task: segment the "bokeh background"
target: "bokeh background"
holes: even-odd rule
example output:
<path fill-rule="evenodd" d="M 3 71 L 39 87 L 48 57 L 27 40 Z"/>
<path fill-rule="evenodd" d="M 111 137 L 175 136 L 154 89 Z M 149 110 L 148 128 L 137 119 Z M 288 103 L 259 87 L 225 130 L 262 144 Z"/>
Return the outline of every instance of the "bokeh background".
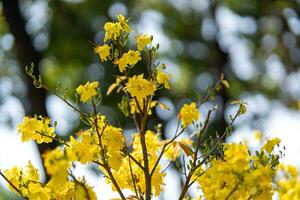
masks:
<path fill-rule="evenodd" d="M 135 32 L 153 34 L 155 43 L 160 43 L 159 60 L 167 65 L 167 72 L 172 75 L 171 90 L 159 91 L 157 98 L 171 107 L 170 111 L 164 112 L 158 109 L 154 112 L 150 124 L 154 125 L 160 120 L 165 131 L 165 137 L 170 137 L 177 121 L 177 112 L 182 104 L 198 98 L 200 94 L 205 94 L 207 88 L 213 85 L 223 73 L 230 84 L 230 89 L 220 92 L 214 101 L 205 104 L 201 107 L 202 117 L 212 105 L 218 104 L 219 108 L 209 132 L 222 132 L 226 126 L 229 114 L 234 112 L 230 105 L 231 101 L 240 98 L 248 103 L 248 113 L 237 120 L 234 133 L 227 141 L 247 141 L 250 147 L 255 149 L 259 145 L 253 135 L 253 130 L 261 130 L 267 138 L 280 137 L 284 146 L 282 160 L 300 167 L 300 66 L 300 51 L 299 47 L 300 25 L 300 0 L 294 0 L 146 0 L 117 1 L 103 0 L 0 0 L 0 170 L 6 169 L 14 165 L 25 165 L 29 159 L 38 167 L 45 180 L 40 154 L 56 146 L 37 145 L 33 142 L 21 143 L 16 131 L 16 126 L 24 116 L 36 114 L 50 116 L 53 120 L 58 122 L 57 133 L 64 138 L 82 128 L 78 115 L 56 97 L 46 91 L 36 89 L 24 72 L 25 66 L 34 63 L 36 72 L 43 75 L 45 83 L 52 89 L 65 94 L 75 103 L 74 93 L 77 85 L 88 80 L 99 80 L 103 94 L 113 81 L 113 75 L 118 71 L 109 64 L 99 62 L 98 56 L 93 53 L 92 43 L 102 44 L 104 35 L 103 26 L 105 22 L 115 19 L 116 13 L 131 17 L 130 23 Z M 120 122 L 128 137 L 134 132 L 132 123 L 127 123 L 116 105 L 120 100 L 120 94 L 105 95 L 100 110 L 107 116 L 112 124 Z M 86 168 L 78 167 L 78 174 L 85 173 L 95 187 L 100 199 L 106 199 L 116 196 L 97 174 L 97 170 L 92 167 Z M 161 199 L 175 199 L 180 188 L 181 179 L 175 168 L 171 167 L 167 179 L 166 190 Z M 9 192 L 3 180 L 0 180 L 0 199 L 18 199 Z M 85 111 L 89 111 L 90 107 L 80 107 Z"/>

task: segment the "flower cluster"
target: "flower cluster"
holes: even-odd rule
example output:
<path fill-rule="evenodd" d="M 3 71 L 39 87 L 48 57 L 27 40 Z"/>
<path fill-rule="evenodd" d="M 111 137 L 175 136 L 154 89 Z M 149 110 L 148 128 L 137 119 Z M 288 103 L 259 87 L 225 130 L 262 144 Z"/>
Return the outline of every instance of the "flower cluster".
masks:
<path fill-rule="evenodd" d="M 50 200 L 54 199 L 67 200 L 73 199 L 88 200 L 97 200 L 96 192 L 86 181 L 84 176 L 78 178 L 72 173 L 77 163 L 96 166 L 114 191 L 118 192 L 122 200 L 131 199 L 142 199 L 149 200 L 153 197 L 161 194 L 165 186 L 165 178 L 168 172 L 168 167 L 174 165 L 184 178 L 182 190 L 178 199 L 182 200 L 186 198 L 188 189 L 196 182 L 203 194 L 198 198 L 211 200 L 240 199 L 254 199 L 269 200 L 276 193 L 283 199 L 300 199 L 300 189 L 299 173 L 296 168 L 279 164 L 280 155 L 273 150 L 281 143 L 280 138 L 274 138 L 267 141 L 258 152 L 252 153 L 244 143 L 223 143 L 225 137 L 231 133 L 232 126 L 237 117 L 244 114 L 247 110 L 245 102 L 237 101 L 232 102 L 233 106 L 239 106 L 235 115 L 230 115 L 230 125 L 221 133 L 210 135 L 209 126 L 211 126 L 211 114 L 218 109 L 215 105 L 208 111 L 203 123 L 199 123 L 200 115 L 199 108 L 202 104 L 202 101 L 185 104 L 178 110 L 178 123 L 175 133 L 169 138 L 161 137 L 164 131 L 159 123 L 154 125 L 148 122 L 152 115 L 154 108 L 169 110 L 168 106 L 156 100 L 155 93 L 163 89 L 170 89 L 170 83 L 171 75 L 165 71 L 166 66 L 153 58 L 158 49 L 158 45 L 152 46 L 153 36 L 146 34 L 135 34 L 135 40 L 130 41 L 131 28 L 128 24 L 129 20 L 118 14 L 116 22 L 109 22 L 104 25 L 105 34 L 102 45 L 96 45 L 94 51 L 99 55 L 101 62 L 109 62 L 118 68 L 115 82 L 108 87 L 106 94 L 108 95 L 115 91 L 122 94 L 122 99 L 118 106 L 136 132 L 130 136 L 125 137 L 123 125 L 111 124 L 107 118 L 97 110 L 101 101 L 100 84 L 96 81 L 79 85 L 76 92 L 82 102 L 91 107 L 91 112 L 86 113 L 81 111 L 68 100 L 56 93 L 59 97 L 80 114 L 80 118 L 86 126 L 75 134 L 71 134 L 67 141 L 61 139 L 56 135 L 50 119 L 43 117 L 25 117 L 17 128 L 24 143 L 32 139 L 38 143 L 60 142 L 59 146 L 43 155 L 43 163 L 47 174 L 51 178 L 45 183 L 41 183 L 38 171 L 30 162 L 25 168 L 15 167 L 0 173 L 11 189 L 24 198 L 35 200 Z M 229 84 L 222 75 L 219 81 L 206 99 L 213 99 L 214 93 L 222 88 L 229 88 Z M 144 68 L 145 74 L 135 74 L 132 70 L 143 57 L 147 57 L 148 63 Z M 29 72 L 30 77 L 42 88 L 47 88 L 42 82 Z M 135 49 L 128 49 L 126 44 L 133 41 Z M 130 193 L 129 197 L 125 195 L 124 190 Z"/>
<path fill-rule="evenodd" d="M 185 127 L 191 124 L 199 119 L 199 115 L 200 115 L 198 110 L 197 109 L 195 101 L 190 104 L 184 104 L 180 111 L 178 116 L 182 121 L 182 126 Z"/>
<path fill-rule="evenodd" d="M 205 174 L 197 179 L 198 182 L 203 191 L 206 198 L 209 199 L 252 199 L 250 198 L 259 199 L 272 199 L 273 192 L 272 189 L 272 180 L 275 174 L 275 170 L 270 165 L 258 162 L 255 155 L 253 158 L 248 152 L 248 147 L 244 144 L 229 143 L 224 145 L 224 160 L 218 159 L 212 160 L 210 166 L 205 166 L 208 168 Z"/>
<path fill-rule="evenodd" d="M 84 85 L 80 85 L 76 90 L 76 92 L 80 95 L 80 99 L 82 102 L 86 102 L 90 100 L 93 96 L 97 95 L 97 90 L 96 90 L 99 84 L 97 81 L 95 81 L 91 83 L 89 82 L 88 82 Z"/>
<path fill-rule="evenodd" d="M 51 121 L 49 118 L 45 118 L 41 116 L 37 117 L 32 117 L 34 118 L 28 117 L 24 117 L 22 122 L 17 128 L 20 133 L 21 133 L 23 143 L 24 142 L 26 142 L 30 140 L 34 140 L 38 143 L 47 143 L 52 142 L 53 138 L 55 137 L 54 128 L 50 126 Z"/>

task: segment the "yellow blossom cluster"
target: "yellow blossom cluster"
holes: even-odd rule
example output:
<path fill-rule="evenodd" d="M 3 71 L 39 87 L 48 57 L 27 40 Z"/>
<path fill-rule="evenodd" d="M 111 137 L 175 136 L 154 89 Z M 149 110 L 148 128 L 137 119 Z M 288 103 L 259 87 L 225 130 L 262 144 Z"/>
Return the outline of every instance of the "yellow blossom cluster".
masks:
<path fill-rule="evenodd" d="M 280 145 L 278 144 L 282 141 L 278 138 L 274 138 L 270 140 L 269 140 L 263 145 L 262 149 L 266 151 L 267 153 L 271 153 L 276 145 Z"/>
<path fill-rule="evenodd" d="M 111 47 L 106 44 L 105 44 L 102 46 L 96 45 L 95 50 L 94 48 L 94 52 L 99 54 L 99 58 L 100 57 L 102 61 L 107 61 L 108 58 L 110 54 Z"/>
<path fill-rule="evenodd" d="M 134 191 L 134 183 L 140 191 L 144 193 L 146 189 L 146 185 L 145 183 L 143 170 L 128 156 L 123 158 L 122 163 L 119 169 L 113 172 L 117 180 L 120 184 L 120 187 L 124 189 L 129 189 Z M 147 148 L 148 150 L 148 155 L 149 167 L 152 168 L 156 161 L 160 145 L 161 144 L 157 135 L 153 132 L 148 130 L 145 135 Z M 153 180 L 152 188 L 155 195 L 159 195 L 163 188 L 164 184 L 163 179 L 165 175 L 164 173 L 160 172 L 160 167 L 159 165 L 153 174 L 152 178 Z M 143 161 L 143 157 L 142 148 L 140 141 L 140 135 L 141 134 L 137 133 L 133 135 L 133 150 L 130 154 L 142 165 Z M 135 175 L 134 181 L 131 176 L 131 172 L 130 167 L 134 173 L 134 177 Z"/>
<path fill-rule="evenodd" d="M 141 61 L 140 52 L 138 51 L 129 50 L 128 52 L 123 54 L 121 58 L 115 61 L 114 63 L 118 65 L 120 73 L 121 72 L 123 72 L 126 68 L 129 65 L 134 66 L 140 59 Z"/>
<path fill-rule="evenodd" d="M 255 157 L 251 157 L 245 144 L 228 143 L 224 145 L 224 160 L 220 159 L 212 159 L 210 166 L 207 166 L 207 171 L 199 178 L 197 180 L 204 193 L 205 198 L 209 200 L 214 199 L 220 200 L 223 199 L 250 199 L 271 200 L 273 195 L 272 180 L 275 175 L 275 170 L 269 165 L 261 163 L 257 163 L 255 167 L 251 164 L 255 162 Z"/>
<path fill-rule="evenodd" d="M 20 134 L 21 134 L 21 138 L 23 142 L 26 142 L 30 140 L 34 140 L 38 143 L 47 143 L 52 142 L 53 138 L 55 138 L 54 128 L 49 125 L 51 125 L 51 121 L 49 118 L 45 118 L 41 116 L 37 117 L 39 118 L 35 117 L 31 118 L 32 117 L 24 117 L 22 123 L 17 126 L 17 128 Z"/>
<path fill-rule="evenodd" d="M 87 163 L 91 163 L 93 161 L 98 159 L 100 155 L 100 148 L 97 142 L 95 135 L 90 131 L 83 131 L 85 132 L 80 131 L 78 135 L 78 138 L 76 139 L 72 136 L 70 136 L 70 140 L 67 147 L 66 148 L 67 155 L 70 161 L 78 161 L 82 163 L 83 164 Z"/>
<path fill-rule="evenodd" d="M 84 176 L 76 177 L 72 173 L 78 163 L 85 165 L 96 165 L 111 188 L 119 194 L 122 200 L 131 199 L 143 199 L 148 200 L 161 194 L 165 186 L 165 180 L 169 166 L 175 166 L 184 178 L 182 190 L 179 199 L 186 199 L 188 190 L 196 182 L 203 194 L 196 199 L 219 200 L 249 199 L 260 200 L 269 200 L 276 193 L 284 200 L 300 198 L 300 188 L 299 173 L 297 169 L 291 166 L 279 165 L 280 156 L 275 149 L 282 141 L 278 138 L 273 138 L 265 142 L 261 149 L 253 154 L 244 143 L 221 143 L 230 134 L 235 118 L 247 112 L 246 103 L 237 100 L 232 104 L 239 106 L 236 115 L 230 117 L 230 125 L 226 129 L 223 135 L 214 136 L 210 135 L 211 118 L 210 114 L 216 110 L 215 106 L 209 111 L 203 123 L 199 122 L 200 114 L 198 105 L 194 102 L 182 106 L 178 113 L 179 122 L 172 137 L 163 139 L 162 133 L 167 131 L 152 115 L 154 108 L 169 109 L 168 105 L 163 104 L 156 99 L 155 93 L 164 88 L 170 89 L 170 81 L 171 75 L 165 72 L 165 65 L 154 59 L 158 49 L 158 45 L 152 46 L 153 36 L 146 34 L 136 34 L 134 49 L 128 49 L 126 45 L 129 41 L 130 29 L 127 18 L 118 14 L 116 22 L 107 22 L 104 26 L 105 34 L 102 45 L 96 45 L 94 51 L 99 55 L 101 62 L 108 61 L 119 67 L 116 81 L 107 88 L 107 96 L 114 91 L 122 94 L 122 101 L 117 105 L 131 123 L 120 122 L 116 125 L 110 122 L 99 110 L 101 103 L 101 96 L 97 81 L 86 83 L 77 87 L 76 92 L 79 96 L 81 101 L 91 107 L 91 112 L 82 112 L 79 108 L 63 97 L 56 94 L 79 114 L 83 125 L 75 134 L 70 134 L 69 139 L 63 140 L 55 134 L 50 119 L 43 117 L 25 117 L 17 128 L 24 143 L 32 139 L 38 143 L 48 143 L 54 140 L 60 144 L 55 148 L 44 153 L 42 159 L 47 174 L 50 178 L 45 183 L 41 183 L 38 171 L 30 162 L 25 168 L 13 167 L 0 173 L 5 179 L 12 190 L 22 197 L 32 200 L 51 200 L 55 199 L 64 200 L 96 200 L 97 196 L 92 186 L 87 183 Z M 132 69 L 144 56 L 149 63 L 138 68 L 144 68 L 146 72 L 137 74 Z M 125 137 L 124 133 L 134 127 L 135 133 Z M 222 75 L 220 82 L 228 88 L 228 83 Z M 189 130 L 187 126 L 194 124 L 193 129 Z M 212 91 L 208 99 L 216 95 Z M 216 84 L 216 88 L 220 89 L 220 85 Z"/>
<path fill-rule="evenodd" d="M 81 85 L 77 87 L 76 91 L 80 96 L 80 101 L 85 102 L 89 101 L 93 96 L 97 95 L 97 88 L 99 84 L 97 81 L 93 81 L 95 82 L 87 82 L 85 85 Z"/>
<path fill-rule="evenodd" d="M 249 167 L 249 163 L 250 157 L 248 151 L 248 149 L 246 145 L 236 144 L 232 143 L 234 144 L 224 144 L 224 160 L 230 165 L 231 165 L 233 171 L 239 173 L 240 173 L 248 169 Z"/>
<path fill-rule="evenodd" d="M 55 157 L 60 155 L 57 150 L 55 153 L 51 153 L 51 155 L 46 155 L 52 158 L 48 158 L 56 164 L 60 164 L 59 166 L 55 166 L 54 164 L 50 164 L 56 169 L 49 172 L 56 174 L 56 179 L 53 179 L 46 184 L 42 184 L 40 181 L 40 177 L 37 169 L 29 162 L 26 168 L 14 167 L 8 170 L 3 171 L 6 177 L 15 188 L 13 188 L 9 185 L 11 189 L 17 192 L 24 197 L 31 200 L 46 200 L 59 199 L 63 200 L 78 199 L 84 199 L 97 200 L 96 194 L 92 189 L 92 187 L 88 185 L 81 180 L 80 179 L 76 180 L 70 181 L 64 175 L 65 179 L 61 178 L 58 174 L 62 174 L 60 171 L 66 172 L 66 167 L 61 165 L 60 161 L 56 161 L 56 159 L 61 159 L 61 157 Z M 47 168 L 49 169 L 49 164 Z M 58 168 L 62 167 L 64 168 Z"/>
<path fill-rule="evenodd" d="M 133 76 L 132 78 L 129 78 L 129 80 L 126 84 L 125 91 L 127 91 L 132 97 L 137 99 L 138 102 L 142 101 L 144 99 L 148 96 L 153 95 L 156 90 L 156 85 L 152 82 L 143 78 L 143 74 L 137 76 Z M 144 105 L 139 105 L 142 106 Z"/>
<path fill-rule="evenodd" d="M 276 182 L 278 189 L 279 198 L 282 200 L 293 200 L 300 199 L 300 182 L 299 175 L 300 175 L 299 171 L 295 166 L 280 164 L 278 174 Z"/>
<path fill-rule="evenodd" d="M 118 170 L 121 164 L 123 156 L 121 150 L 123 149 L 124 141 L 125 143 L 124 137 L 120 128 L 117 128 L 112 126 L 109 126 L 105 127 L 101 138 L 102 140 L 102 144 L 104 147 L 106 151 L 106 155 L 108 158 L 108 162 L 112 169 Z"/>
<path fill-rule="evenodd" d="M 11 169 L 7 170 L 4 171 L 5 176 L 9 179 L 12 184 L 19 190 L 21 194 L 30 198 L 31 199 L 37 199 L 37 197 L 47 197 L 45 198 L 46 200 L 48 196 L 47 192 L 42 190 L 42 186 L 39 182 L 39 174 L 36 168 L 29 162 L 25 169 L 18 167 L 12 167 Z M 10 188 L 14 190 L 15 189 L 10 186 Z"/>
<path fill-rule="evenodd" d="M 182 122 L 182 126 L 185 127 L 191 124 L 199 119 L 200 114 L 197 108 L 196 103 L 193 102 L 189 104 L 184 104 L 180 111 L 178 116 L 181 120 Z"/>
<path fill-rule="evenodd" d="M 104 42 L 111 39 L 113 40 L 117 40 L 121 35 L 123 31 L 127 32 L 127 34 L 130 30 L 130 27 L 128 25 L 128 20 L 126 20 L 124 16 L 120 15 L 117 16 L 118 22 L 108 22 L 104 25 L 105 35 Z"/>
<path fill-rule="evenodd" d="M 157 71 L 157 81 L 159 84 L 163 84 L 166 89 L 170 89 L 169 79 L 171 78 L 170 74 L 168 74 L 162 71 Z"/>
<path fill-rule="evenodd" d="M 137 49 L 140 51 L 142 51 L 147 45 L 151 43 L 153 38 L 152 37 L 152 36 L 147 34 L 143 34 L 141 35 L 137 35 L 136 37 Z"/>

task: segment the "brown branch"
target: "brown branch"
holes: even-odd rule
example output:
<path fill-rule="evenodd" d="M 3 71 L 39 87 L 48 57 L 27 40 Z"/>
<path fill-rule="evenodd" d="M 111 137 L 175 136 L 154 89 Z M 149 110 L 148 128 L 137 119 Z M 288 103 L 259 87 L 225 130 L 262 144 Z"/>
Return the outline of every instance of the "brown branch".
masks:
<path fill-rule="evenodd" d="M 139 195 L 137 189 L 136 183 L 133 173 L 132 168 L 131 161 L 130 157 L 128 157 L 129 161 L 130 172 L 134 187 L 135 192 L 138 199 L 139 199 Z"/>
<path fill-rule="evenodd" d="M 140 127 L 138 126 L 138 122 L 137 122 L 135 114 L 133 114 L 132 118 L 136 127 L 138 131 L 139 133 L 140 131 Z"/>
<path fill-rule="evenodd" d="M 139 166 L 142 170 L 144 170 L 144 166 L 130 154 L 130 153 L 129 151 L 127 155 Z"/>
<path fill-rule="evenodd" d="M 59 143 L 69 147 L 71 145 L 67 144 L 67 142 L 63 140 L 56 135 L 56 137 L 53 137 L 45 134 L 41 132 L 36 131 L 36 133 L 41 135 L 42 136 L 52 139 L 59 142 Z"/>
<path fill-rule="evenodd" d="M 148 154 L 147 148 L 145 134 L 146 136 L 146 126 L 148 115 L 147 109 L 148 105 L 144 105 L 143 108 L 142 112 L 140 112 L 141 119 L 140 138 L 140 142 L 142 147 L 142 151 L 144 164 L 144 176 L 145 180 L 146 188 L 145 200 L 150 200 L 151 198 L 151 191 L 152 187 L 151 180 L 151 176 L 149 167 Z M 136 102 L 138 103 L 136 99 L 135 97 Z"/>
<path fill-rule="evenodd" d="M 195 179 L 194 177 L 194 181 L 193 179 L 189 185 L 189 187 L 192 186 L 197 179 L 207 172 L 210 167 L 204 171 L 198 175 L 197 175 Z"/>
<path fill-rule="evenodd" d="M 87 196 L 87 200 L 91 200 L 92 198 L 90 196 L 89 191 L 86 185 L 87 184 L 85 184 L 77 179 L 72 173 L 69 173 L 69 174 L 73 179 L 75 182 L 76 183 L 83 187 L 84 190 Z"/>
<path fill-rule="evenodd" d="M 178 137 L 182 134 L 185 129 L 184 127 L 179 133 L 174 136 L 171 140 L 166 143 L 165 143 L 159 156 L 158 157 L 158 158 L 155 163 L 152 169 L 150 175 L 151 173 L 151 177 L 152 176 L 161 159 L 165 151 L 168 146 L 169 145 Z"/>
<path fill-rule="evenodd" d="M 140 114 L 140 116 L 143 112 L 136 97 L 134 97 L 135 102 L 137 106 L 138 110 Z"/>
<path fill-rule="evenodd" d="M 149 55 L 148 59 L 149 59 L 147 66 L 148 74 L 148 80 L 150 80 L 152 75 L 152 69 L 151 71 L 152 61 L 152 49 L 148 49 L 148 53 Z"/>
<path fill-rule="evenodd" d="M 235 186 L 226 197 L 224 200 L 228 200 L 232 194 L 236 191 L 240 183 L 238 182 Z"/>
<path fill-rule="evenodd" d="M 117 182 L 112 173 L 109 165 L 106 159 L 105 158 L 105 149 L 103 147 L 101 139 L 101 135 L 102 135 L 104 131 L 107 126 L 107 123 L 103 128 L 101 134 L 99 133 L 98 124 L 98 115 L 97 117 L 98 112 L 97 111 L 95 102 L 93 101 L 92 103 L 95 116 L 94 119 L 94 123 L 99 142 L 99 145 L 101 149 L 103 162 L 103 167 L 109 175 L 110 179 L 115 187 L 119 194 L 122 199 L 122 200 L 126 200 L 126 198 L 123 193 Z"/>
<path fill-rule="evenodd" d="M 187 192 L 190 186 L 191 186 L 190 181 L 194 172 L 204 163 L 215 149 L 220 143 L 224 137 L 228 134 L 229 130 L 228 128 L 227 128 L 222 135 L 214 145 L 212 149 L 208 152 L 200 157 L 199 159 L 204 158 L 201 162 L 197 164 L 197 154 L 195 150 L 195 154 L 191 169 L 186 179 L 184 186 L 180 195 L 179 200 L 182 200 Z M 239 108 L 235 115 L 231 120 L 229 127 L 231 127 L 236 119 L 240 114 L 240 108 Z M 207 126 L 204 126 L 203 129 L 205 128 L 206 130 Z"/>

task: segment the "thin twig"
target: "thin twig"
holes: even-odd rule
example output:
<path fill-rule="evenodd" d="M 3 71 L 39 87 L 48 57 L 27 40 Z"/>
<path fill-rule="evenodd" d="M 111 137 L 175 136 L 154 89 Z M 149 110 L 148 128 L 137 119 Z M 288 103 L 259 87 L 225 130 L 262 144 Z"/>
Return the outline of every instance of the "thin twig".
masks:
<path fill-rule="evenodd" d="M 103 162 L 103 167 L 109 175 L 110 179 L 115 187 L 119 194 L 122 199 L 122 200 L 126 200 L 126 198 L 123 193 L 117 182 L 112 173 L 109 165 L 105 158 L 104 152 L 105 152 L 103 147 L 101 139 L 101 135 L 102 135 L 104 131 L 107 126 L 107 124 L 106 123 L 102 130 L 100 135 L 100 133 L 98 127 L 98 113 L 97 111 L 95 102 L 93 101 L 92 103 L 95 116 L 94 119 L 94 123 L 96 130 L 99 142 L 99 145 L 101 149 Z"/>
<path fill-rule="evenodd" d="M 92 200 L 91 199 L 88 188 L 87 188 L 86 184 L 85 184 L 77 179 L 72 173 L 69 173 L 69 174 L 71 177 L 75 182 L 76 183 L 83 187 L 84 190 L 86 194 L 88 200 Z"/>
<path fill-rule="evenodd" d="M 144 170 L 144 166 L 130 154 L 130 153 L 129 151 L 127 155 L 139 166 L 142 170 Z"/>
<path fill-rule="evenodd" d="M 162 173 L 165 173 L 166 172 L 173 162 L 174 161 L 169 161 L 168 165 L 162 170 Z"/>
<path fill-rule="evenodd" d="M 240 183 L 238 182 L 230 192 L 226 197 L 224 200 L 228 200 L 233 193 L 235 192 L 238 187 Z"/>
<path fill-rule="evenodd" d="M 144 171 L 146 187 L 146 191 L 145 198 L 146 200 L 150 200 L 151 198 L 151 191 L 152 187 L 151 182 L 151 177 L 148 160 L 148 154 L 146 142 L 145 131 L 146 126 L 147 118 L 147 112 L 146 112 L 145 111 L 141 113 L 141 125 L 140 140 L 142 148 L 142 151 L 144 163 Z"/>
<path fill-rule="evenodd" d="M 46 85 L 42 84 L 41 83 L 41 87 L 47 90 L 52 93 L 63 101 L 74 110 L 76 111 L 83 116 L 87 117 L 89 116 L 85 113 L 81 111 L 69 102 L 56 92 L 48 88 Z"/>
<path fill-rule="evenodd" d="M 4 178 L 2 179 L 6 179 L 5 180 L 18 194 L 25 199 L 28 199 L 28 197 L 25 197 L 23 196 L 21 191 L 7 178 L 1 171 L 0 169 L 0 175 Z"/>
<path fill-rule="evenodd" d="M 47 137 L 54 140 L 59 142 L 60 143 L 69 147 L 69 144 L 65 141 L 60 138 L 56 135 L 56 137 L 53 137 L 45 134 L 41 132 L 36 131 L 38 135 L 39 134 L 45 137 Z"/>
<path fill-rule="evenodd" d="M 196 178 L 194 178 L 194 181 L 193 179 L 189 185 L 189 187 L 194 184 L 195 181 L 200 177 L 207 172 L 210 167 L 204 171 L 196 176 Z"/>
<path fill-rule="evenodd" d="M 134 188 L 136 195 L 138 198 L 139 200 L 139 195 L 137 191 L 137 189 L 136 182 L 134 177 L 132 168 L 131 161 L 130 157 L 128 157 L 129 161 L 130 172 L 134 187 Z"/>
<path fill-rule="evenodd" d="M 148 49 L 149 59 L 149 61 L 147 65 L 148 75 L 148 80 L 150 80 L 152 75 L 152 69 L 151 71 L 152 63 L 152 50 L 150 49 Z"/>
<path fill-rule="evenodd" d="M 150 174 L 153 175 L 153 174 L 161 159 L 165 151 L 168 146 L 169 145 L 178 137 L 184 132 L 185 128 L 182 128 L 182 130 L 172 138 L 172 139 L 165 143 L 161 151 L 159 156 L 158 157 L 158 158 L 155 163 L 152 169 Z"/>
<path fill-rule="evenodd" d="M 138 122 L 137 122 L 135 114 L 132 116 L 132 118 L 136 127 L 138 131 L 139 133 L 140 131 L 140 127 L 138 126 Z"/>
<path fill-rule="evenodd" d="M 205 154 L 204 154 L 199 158 L 204 158 L 200 163 L 196 164 L 197 160 L 197 155 L 195 151 L 195 156 L 192 165 L 191 170 L 190 170 L 185 182 L 185 183 L 180 196 L 179 199 L 180 200 L 182 200 L 184 197 L 189 187 L 191 186 L 190 181 L 194 172 L 208 159 L 211 154 L 220 143 L 224 137 L 228 134 L 229 130 L 227 127 L 226 129 L 222 135 L 214 145 L 212 149 L 210 149 L 210 151 Z M 231 127 L 236 119 L 240 114 L 240 107 L 233 118 L 232 118 L 230 123 L 228 127 Z M 205 129 L 205 126 L 204 127 Z"/>

